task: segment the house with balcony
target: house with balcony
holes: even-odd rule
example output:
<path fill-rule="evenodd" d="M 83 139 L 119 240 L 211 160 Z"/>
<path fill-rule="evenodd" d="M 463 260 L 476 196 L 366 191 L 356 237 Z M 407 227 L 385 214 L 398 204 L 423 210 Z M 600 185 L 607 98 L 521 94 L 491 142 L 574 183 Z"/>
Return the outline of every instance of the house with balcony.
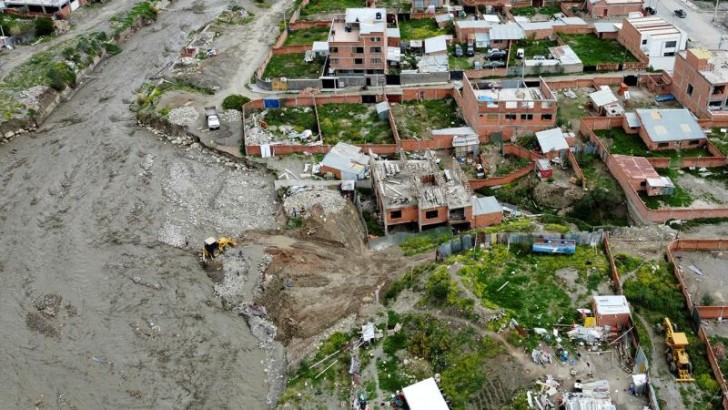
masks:
<path fill-rule="evenodd" d="M 333 19 L 328 40 L 329 50 L 329 67 L 337 76 L 344 75 L 387 74 L 388 42 L 387 11 L 382 8 L 349 8 L 343 16 L 339 16 Z"/>
<path fill-rule="evenodd" d="M 709 51 L 702 49 L 689 49 L 678 53 L 672 75 L 672 93 L 682 105 L 686 107 L 700 119 L 728 119 L 728 50 L 722 50 Z"/>
<path fill-rule="evenodd" d="M 618 34 L 618 41 L 642 62 L 648 63 L 653 69 L 660 70 L 673 71 L 676 56 L 679 51 L 685 50 L 688 38 L 687 33 L 661 18 L 654 16 L 625 19 Z"/>
<path fill-rule="evenodd" d="M 487 136 L 489 140 L 497 139 L 509 140 L 515 135 L 534 132 L 555 127 L 557 107 L 556 98 L 548 86 L 543 80 L 525 82 L 519 79 L 511 79 L 495 81 L 487 80 L 470 81 L 466 75 L 463 80 L 463 86 L 461 90 L 461 98 L 457 99 L 466 122 L 481 136 Z"/>

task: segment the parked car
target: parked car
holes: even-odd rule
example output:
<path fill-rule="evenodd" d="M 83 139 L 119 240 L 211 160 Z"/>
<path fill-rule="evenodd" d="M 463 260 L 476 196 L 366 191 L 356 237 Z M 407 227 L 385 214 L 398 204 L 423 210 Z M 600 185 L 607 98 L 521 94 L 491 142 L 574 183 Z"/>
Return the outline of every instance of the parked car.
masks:
<path fill-rule="evenodd" d="M 538 61 L 545 60 L 546 58 L 546 57 L 542 55 L 534 55 L 533 60 L 540 60 Z"/>
<path fill-rule="evenodd" d="M 474 47 L 472 44 L 468 44 L 466 54 L 471 57 L 475 55 Z"/>
<path fill-rule="evenodd" d="M 461 44 L 456 44 L 455 47 L 455 56 L 458 57 L 462 57 L 463 55 L 463 51 L 461 46 L 459 45 Z"/>
<path fill-rule="evenodd" d="M 506 66 L 506 64 L 502 61 L 488 61 L 483 64 L 483 68 L 501 68 Z"/>
<path fill-rule="evenodd" d="M 647 15 L 654 15 L 658 12 L 657 11 L 655 8 L 651 7 L 645 7 L 644 10 L 644 14 Z"/>
<path fill-rule="evenodd" d="M 685 10 L 681 9 L 677 9 L 675 10 L 674 11 L 674 16 L 676 16 L 680 18 L 686 18 L 687 14 Z"/>
<path fill-rule="evenodd" d="M 507 57 L 507 53 L 505 51 L 501 50 L 494 49 L 489 51 L 488 51 L 484 57 L 488 60 L 503 60 Z"/>

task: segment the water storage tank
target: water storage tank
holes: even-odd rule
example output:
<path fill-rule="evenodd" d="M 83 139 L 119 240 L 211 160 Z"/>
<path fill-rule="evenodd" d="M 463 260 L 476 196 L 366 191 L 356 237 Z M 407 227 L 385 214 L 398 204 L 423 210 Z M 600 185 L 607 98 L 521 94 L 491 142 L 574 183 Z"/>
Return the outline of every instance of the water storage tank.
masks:
<path fill-rule="evenodd" d="M 376 12 L 376 20 L 380 20 L 382 19 L 382 15 L 381 12 Z"/>

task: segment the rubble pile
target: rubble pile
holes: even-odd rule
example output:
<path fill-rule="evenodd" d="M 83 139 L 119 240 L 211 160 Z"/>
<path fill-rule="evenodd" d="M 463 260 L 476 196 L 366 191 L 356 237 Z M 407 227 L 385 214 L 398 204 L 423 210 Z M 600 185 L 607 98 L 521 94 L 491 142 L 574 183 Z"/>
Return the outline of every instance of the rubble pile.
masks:
<path fill-rule="evenodd" d="M 336 191 L 328 189 L 309 189 L 301 187 L 295 187 L 290 190 L 288 195 L 285 199 L 284 206 L 287 215 L 295 217 L 310 215 L 312 208 L 317 205 L 321 206 L 324 215 L 328 215 L 340 212 L 345 208 L 346 200 Z"/>
<path fill-rule="evenodd" d="M 265 129 L 258 127 L 253 128 L 247 128 L 245 132 L 245 139 L 246 145 L 250 145 L 254 146 L 267 144 L 272 142 L 276 139 L 275 135 Z"/>
<path fill-rule="evenodd" d="M 188 106 L 186 107 L 179 107 L 174 109 L 169 112 L 168 119 L 173 124 L 185 126 L 189 126 L 193 125 L 197 123 L 200 115 L 198 111 L 194 107 Z"/>
<path fill-rule="evenodd" d="M 44 93 L 48 91 L 49 87 L 40 85 L 26 89 L 20 92 L 17 97 L 17 101 L 21 104 L 23 104 L 26 108 L 38 110 L 39 108 L 40 98 Z"/>
<path fill-rule="evenodd" d="M 240 122 L 241 120 L 241 114 L 239 111 L 232 109 L 227 109 L 229 110 L 225 110 L 218 113 L 219 118 L 223 123 Z"/>

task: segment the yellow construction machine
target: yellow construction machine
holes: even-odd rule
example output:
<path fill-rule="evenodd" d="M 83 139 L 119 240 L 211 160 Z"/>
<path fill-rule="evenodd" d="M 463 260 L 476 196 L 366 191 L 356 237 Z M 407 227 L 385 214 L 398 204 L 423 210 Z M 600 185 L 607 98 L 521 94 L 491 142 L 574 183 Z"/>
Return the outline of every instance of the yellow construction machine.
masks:
<path fill-rule="evenodd" d="M 209 237 L 204 241 L 204 245 L 202 254 L 203 260 L 209 258 L 213 258 L 224 252 L 228 246 L 233 247 L 238 246 L 234 239 L 225 237 L 221 237 L 217 239 L 213 237 Z"/>
<path fill-rule="evenodd" d="M 676 375 L 678 382 L 691 382 L 695 380 L 692 377 L 692 364 L 686 351 L 688 344 L 687 335 L 683 332 L 676 332 L 676 328 L 672 323 L 669 318 L 665 317 L 663 321 L 663 326 L 666 332 L 665 341 L 667 346 L 666 359 L 672 373 Z"/>

